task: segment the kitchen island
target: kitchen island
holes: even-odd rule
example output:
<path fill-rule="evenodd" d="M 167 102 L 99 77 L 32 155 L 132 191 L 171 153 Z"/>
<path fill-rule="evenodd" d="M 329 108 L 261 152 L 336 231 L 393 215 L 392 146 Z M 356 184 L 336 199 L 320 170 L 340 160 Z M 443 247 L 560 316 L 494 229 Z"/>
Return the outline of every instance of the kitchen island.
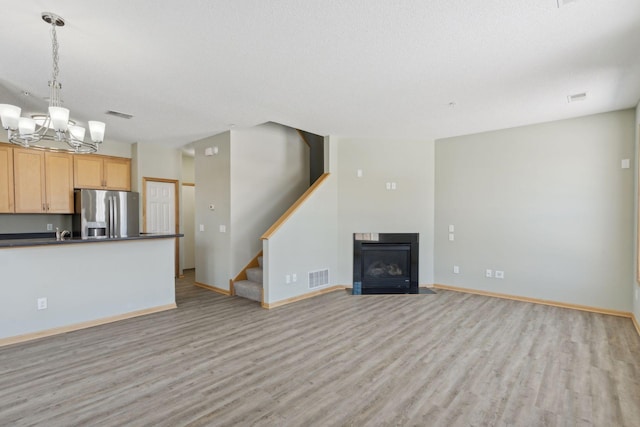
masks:
<path fill-rule="evenodd" d="M 151 234 L 136 237 L 101 239 L 73 239 L 57 240 L 53 238 L 17 239 L 0 240 L 0 262 L 2 298 L 0 298 L 0 346 L 89 327 L 114 321 L 175 308 L 175 282 L 174 278 L 175 238 L 183 236 L 178 234 L 157 235 Z"/>

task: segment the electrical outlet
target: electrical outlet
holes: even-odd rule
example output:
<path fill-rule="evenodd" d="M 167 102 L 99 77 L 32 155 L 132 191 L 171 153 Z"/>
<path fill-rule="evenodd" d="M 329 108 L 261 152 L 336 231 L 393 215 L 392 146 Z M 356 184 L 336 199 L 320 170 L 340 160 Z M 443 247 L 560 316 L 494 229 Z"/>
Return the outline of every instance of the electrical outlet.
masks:
<path fill-rule="evenodd" d="M 53 224 L 47 224 L 46 229 L 47 227 L 47 231 L 53 231 Z"/>
<path fill-rule="evenodd" d="M 504 279 L 504 271 L 495 270 L 495 278 L 500 279 Z"/>
<path fill-rule="evenodd" d="M 488 278 L 492 278 L 493 276 L 493 271 L 490 269 L 486 269 L 485 276 Z"/>
<path fill-rule="evenodd" d="M 285 278 L 285 280 L 287 284 L 291 283 L 291 275 L 286 275 Z"/>
<path fill-rule="evenodd" d="M 47 309 L 48 306 L 46 297 L 42 297 L 37 299 L 37 309 L 40 310 Z"/>
<path fill-rule="evenodd" d="M 453 267 L 453 273 L 455 274 L 459 274 L 460 272 L 459 266 L 455 265 Z"/>
<path fill-rule="evenodd" d="M 292 275 L 292 282 L 295 282 L 293 283 L 297 282 L 297 275 L 298 274 L 294 273 Z"/>

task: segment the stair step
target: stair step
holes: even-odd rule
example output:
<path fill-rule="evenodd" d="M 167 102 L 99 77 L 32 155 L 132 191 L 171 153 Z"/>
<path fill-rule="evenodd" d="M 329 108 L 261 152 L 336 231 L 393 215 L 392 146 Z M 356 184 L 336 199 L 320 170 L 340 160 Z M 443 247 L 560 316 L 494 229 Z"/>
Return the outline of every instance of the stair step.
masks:
<path fill-rule="evenodd" d="M 263 270 L 260 266 L 255 268 L 250 268 L 246 270 L 247 278 L 250 281 L 255 282 L 261 284 L 263 283 Z"/>
<path fill-rule="evenodd" d="M 248 280 L 242 280 L 234 283 L 234 287 L 235 295 L 255 301 L 262 302 L 262 284 Z"/>
<path fill-rule="evenodd" d="M 263 266 L 263 257 L 261 256 L 259 257 L 258 258 L 258 262 L 260 267 L 262 268 Z"/>

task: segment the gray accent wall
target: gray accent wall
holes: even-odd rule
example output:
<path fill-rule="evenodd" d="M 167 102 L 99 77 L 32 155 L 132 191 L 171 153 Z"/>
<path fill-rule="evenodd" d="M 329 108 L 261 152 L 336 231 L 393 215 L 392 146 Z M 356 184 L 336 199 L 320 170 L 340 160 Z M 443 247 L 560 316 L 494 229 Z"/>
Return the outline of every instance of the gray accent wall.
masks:
<path fill-rule="evenodd" d="M 71 230 L 72 215 L 68 214 L 0 214 L 0 234 L 15 233 L 51 233 L 53 234 L 57 226 L 61 230 Z M 47 231 L 47 225 L 52 224 L 53 231 Z"/>
<path fill-rule="evenodd" d="M 271 304 L 339 284 L 337 263 L 338 201 L 337 147 L 335 138 L 327 137 L 324 142 L 325 167 L 330 176 L 326 179 L 276 232 L 272 238 L 263 241 L 264 257 L 264 299 L 266 303 Z M 328 285 L 313 289 L 309 289 L 309 272 L 328 270 Z M 286 276 L 290 277 L 290 282 L 286 283 Z"/>
<path fill-rule="evenodd" d="M 230 225 L 230 185 L 230 146 L 231 136 L 230 131 L 195 142 L 193 145 L 195 149 L 195 250 L 196 282 L 228 290 L 230 275 L 230 233 L 221 233 L 219 229 L 220 225 Z M 205 156 L 205 149 L 218 147 L 218 153 L 211 156 Z M 214 204 L 214 210 L 209 210 L 209 204 Z M 200 226 L 204 228 L 202 232 Z"/>
<path fill-rule="evenodd" d="M 352 285 L 353 279 L 353 233 L 361 232 L 388 233 L 419 233 L 419 285 L 433 285 L 434 271 L 433 227 L 434 221 L 434 141 L 420 140 L 339 138 L 338 143 L 338 163 L 337 168 L 339 177 L 338 198 L 338 284 Z M 386 186 L 387 182 L 396 184 L 396 190 L 387 190 Z M 357 170 L 362 170 L 362 177 L 357 176 Z"/>
<path fill-rule="evenodd" d="M 638 241 L 638 233 L 640 226 L 638 220 L 640 212 L 638 212 L 639 196 L 640 189 L 638 188 L 640 177 L 640 163 L 639 159 L 640 155 L 640 103 L 636 106 L 635 127 L 635 145 L 634 162 L 631 164 L 635 164 L 634 195 L 634 222 L 635 226 L 633 235 L 636 243 L 634 246 L 634 275 L 632 281 L 632 288 L 631 297 L 633 301 L 633 310 L 636 320 L 640 323 L 640 282 L 637 276 L 638 251 L 640 244 Z"/>
<path fill-rule="evenodd" d="M 247 129 L 237 129 L 195 142 L 195 146 L 196 278 L 198 282 L 223 289 L 229 289 L 229 280 L 234 278 L 258 253 L 262 248 L 261 236 L 297 199 L 308 187 L 309 167 L 308 148 L 294 129 L 272 123 L 267 123 Z M 204 156 L 205 149 L 218 147 L 218 153 L 211 156 Z M 225 232 L 221 231 L 220 226 L 225 226 Z M 204 231 L 200 231 L 200 225 L 204 225 Z M 215 209 L 208 208 L 212 203 Z"/>
<path fill-rule="evenodd" d="M 309 148 L 295 129 L 273 123 L 268 123 L 245 129 L 235 129 L 231 131 L 231 159 L 230 182 L 231 214 L 230 221 L 231 255 L 230 278 L 235 277 L 258 253 L 262 248 L 262 243 L 259 238 L 299 197 L 309 186 Z"/>
<path fill-rule="evenodd" d="M 634 168 L 621 169 L 621 159 L 634 159 L 634 127 L 637 119 L 633 110 L 621 111 L 473 135 L 437 140 L 435 149 L 436 181 L 435 206 L 435 281 L 440 284 L 629 312 L 632 308 L 630 283 L 633 277 L 633 259 L 628 255 L 634 252 Z M 485 269 L 504 271 L 504 279 L 485 278 Z M 449 241 L 449 224 L 454 226 L 454 241 Z M 454 275 L 453 266 L 458 265 L 461 273 Z"/>
<path fill-rule="evenodd" d="M 149 239 L 120 241 L 51 245 L 0 249 L 0 269 L 3 273 L 3 297 L 0 301 L 0 339 L 83 323 L 167 305 L 175 303 L 174 266 L 172 260 L 175 252 L 173 239 Z M 37 310 L 37 298 L 47 298 L 48 306 L 47 310 Z"/>

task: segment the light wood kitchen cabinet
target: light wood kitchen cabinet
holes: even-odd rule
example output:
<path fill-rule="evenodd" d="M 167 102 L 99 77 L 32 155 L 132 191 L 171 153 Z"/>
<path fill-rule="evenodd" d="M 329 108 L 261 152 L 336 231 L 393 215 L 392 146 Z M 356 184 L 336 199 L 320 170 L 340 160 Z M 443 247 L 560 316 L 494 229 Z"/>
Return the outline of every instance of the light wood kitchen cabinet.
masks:
<path fill-rule="evenodd" d="M 74 188 L 81 188 L 102 189 L 130 191 L 131 187 L 131 160 L 127 158 L 112 157 L 95 155 L 74 155 Z"/>
<path fill-rule="evenodd" d="M 0 145 L 0 213 L 14 213 L 14 192 L 13 159 L 13 148 L 7 145 Z"/>
<path fill-rule="evenodd" d="M 73 159 L 72 155 L 64 153 L 44 152 L 31 149 L 14 149 L 14 172 L 15 206 L 15 213 L 73 213 Z"/>
<path fill-rule="evenodd" d="M 73 176 L 73 156 L 65 153 L 51 153 L 47 152 L 45 155 L 45 173 L 47 213 L 74 213 Z"/>

